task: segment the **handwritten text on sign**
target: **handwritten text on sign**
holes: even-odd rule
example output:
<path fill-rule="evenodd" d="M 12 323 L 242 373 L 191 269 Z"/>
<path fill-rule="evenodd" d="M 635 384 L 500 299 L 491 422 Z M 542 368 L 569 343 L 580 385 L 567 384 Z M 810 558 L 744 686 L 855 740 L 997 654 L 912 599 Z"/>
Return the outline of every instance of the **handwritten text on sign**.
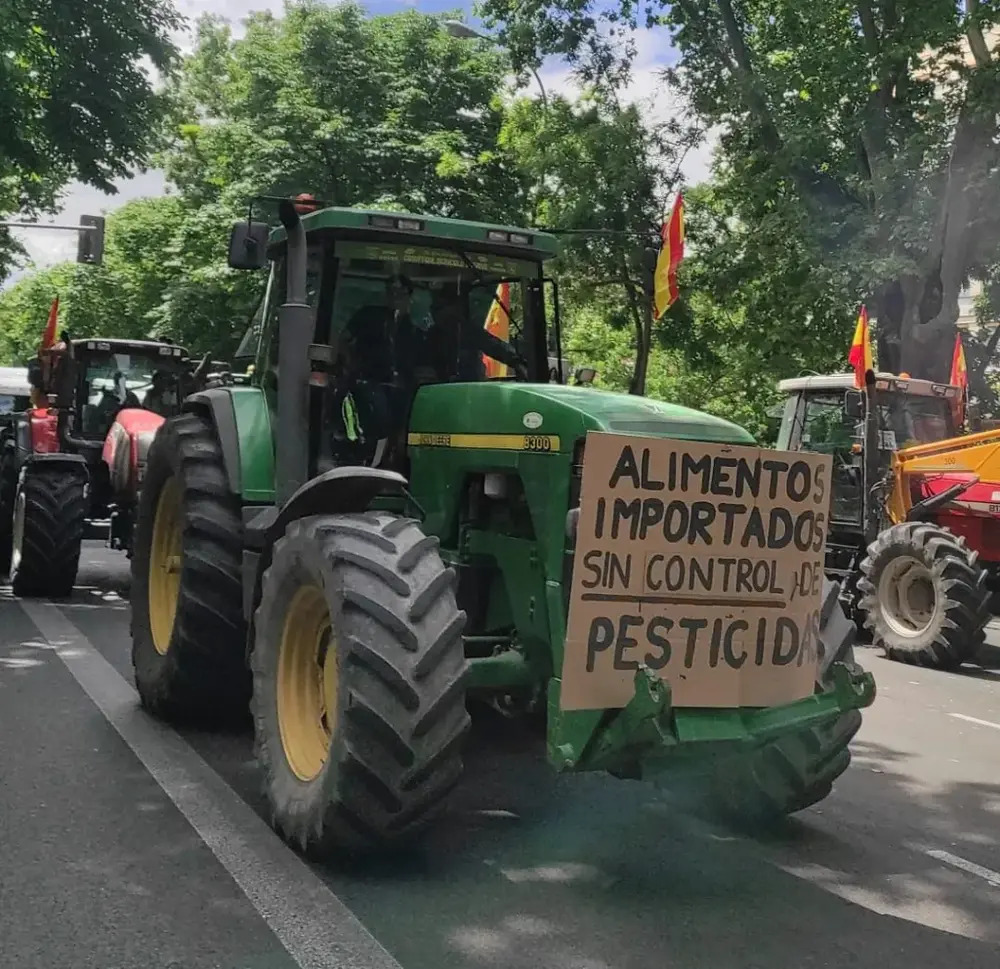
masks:
<path fill-rule="evenodd" d="M 674 706 L 693 707 L 771 706 L 811 694 L 817 669 L 824 550 L 829 505 L 830 457 L 822 455 L 591 432 L 587 438 L 561 694 L 563 710 L 623 707 L 633 695 L 635 671 L 643 664 L 671 683 Z"/>

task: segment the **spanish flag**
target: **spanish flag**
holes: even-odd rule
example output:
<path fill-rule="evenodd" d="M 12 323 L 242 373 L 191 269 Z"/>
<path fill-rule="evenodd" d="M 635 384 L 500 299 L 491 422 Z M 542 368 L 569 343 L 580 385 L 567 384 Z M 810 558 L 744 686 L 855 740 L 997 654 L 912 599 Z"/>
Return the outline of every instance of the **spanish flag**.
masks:
<path fill-rule="evenodd" d="M 47 323 L 42 336 L 40 350 L 44 350 L 49 348 L 55 343 L 57 332 L 58 319 L 59 299 L 57 294 L 51 305 Z"/>
<path fill-rule="evenodd" d="M 965 355 L 960 333 L 956 332 L 950 378 L 949 383 L 959 387 L 959 395 L 952 405 L 956 423 L 960 426 L 964 423 L 965 409 L 968 390 L 968 379 Z"/>
<path fill-rule="evenodd" d="M 505 342 L 509 340 L 510 283 L 502 281 L 498 286 L 495 297 L 491 305 L 484 324 L 486 331 Z M 494 377 L 502 377 L 507 375 L 507 366 L 484 354 L 483 358 L 487 378 Z"/>
<path fill-rule="evenodd" d="M 659 320 L 679 297 L 677 271 L 684 254 L 684 209 L 682 195 L 678 193 L 668 220 L 661 226 L 661 245 L 654 272 L 654 287 L 653 314 L 654 320 Z"/>
<path fill-rule="evenodd" d="M 848 358 L 848 362 L 854 367 L 855 377 L 855 385 L 859 390 L 865 387 L 865 371 L 874 369 L 871 347 L 867 310 L 862 304 Z"/>

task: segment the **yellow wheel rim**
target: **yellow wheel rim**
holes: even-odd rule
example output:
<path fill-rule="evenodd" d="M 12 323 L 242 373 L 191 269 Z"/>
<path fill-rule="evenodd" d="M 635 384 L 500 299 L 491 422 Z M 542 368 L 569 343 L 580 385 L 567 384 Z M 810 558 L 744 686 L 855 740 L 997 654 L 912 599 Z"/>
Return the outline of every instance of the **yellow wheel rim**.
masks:
<path fill-rule="evenodd" d="M 183 531 L 180 488 L 175 478 L 171 477 L 165 482 L 159 496 L 155 514 L 149 564 L 149 607 L 151 631 L 154 645 L 158 653 L 165 656 L 170 645 L 179 592 L 181 571 Z"/>
<path fill-rule="evenodd" d="M 328 755 L 337 712 L 338 674 L 335 641 L 332 635 L 329 609 L 323 591 L 314 584 L 297 589 L 288 605 L 279 646 L 277 676 L 277 713 L 280 735 L 286 759 L 295 776 L 307 783 L 321 772 Z"/>

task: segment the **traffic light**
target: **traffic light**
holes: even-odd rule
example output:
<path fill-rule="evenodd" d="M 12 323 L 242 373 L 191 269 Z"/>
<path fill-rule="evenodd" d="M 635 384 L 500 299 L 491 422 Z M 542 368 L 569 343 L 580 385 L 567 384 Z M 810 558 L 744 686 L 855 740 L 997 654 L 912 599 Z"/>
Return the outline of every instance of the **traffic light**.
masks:
<path fill-rule="evenodd" d="M 104 216 L 82 215 L 80 219 L 80 225 L 94 227 L 86 231 L 80 231 L 78 235 L 78 245 L 77 262 L 92 265 L 101 265 L 103 257 L 104 245 L 105 221 Z"/>

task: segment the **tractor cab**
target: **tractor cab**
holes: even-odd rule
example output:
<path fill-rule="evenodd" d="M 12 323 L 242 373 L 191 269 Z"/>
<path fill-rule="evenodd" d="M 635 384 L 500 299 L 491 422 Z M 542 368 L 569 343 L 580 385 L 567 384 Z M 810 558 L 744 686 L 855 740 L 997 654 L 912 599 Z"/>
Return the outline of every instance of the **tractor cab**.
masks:
<path fill-rule="evenodd" d="M 316 211 L 299 204 L 289 231 L 282 227 L 269 235 L 262 223 L 237 223 L 231 241 L 230 266 L 247 269 L 271 263 L 265 297 L 235 355 L 253 367 L 254 381 L 266 391 L 276 421 L 293 412 L 279 406 L 282 391 L 298 396 L 299 387 L 307 386 L 301 422 L 278 433 L 278 442 L 302 439 L 299 428 L 306 423 L 310 430 L 300 462 L 302 481 L 340 465 L 404 469 L 408 428 L 417 393 L 427 386 L 499 382 L 550 382 L 552 360 L 558 361 L 558 322 L 547 340 L 544 293 L 543 262 L 556 254 L 556 240 L 550 236 L 471 222 L 332 208 Z M 300 323 L 308 354 L 295 355 L 278 311 L 290 303 L 300 303 Z"/>
<path fill-rule="evenodd" d="M 830 521 L 826 544 L 826 573 L 844 581 L 844 598 L 849 612 L 861 626 L 863 620 L 858 610 L 857 580 L 867 546 L 888 522 L 887 509 L 894 484 L 893 461 L 900 450 L 947 440 L 959 433 L 953 407 L 960 396 L 960 387 L 905 376 L 877 372 L 871 389 L 857 390 L 853 372 L 786 379 L 778 384 L 785 397 L 777 443 L 779 450 L 824 452 L 833 456 Z M 869 422 L 869 400 L 873 400 L 877 409 Z"/>
<path fill-rule="evenodd" d="M 131 512 L 139 487 L 145 453 L 160 423 L 180 410 L 184 398 L 194 391 L 197 381 L 189 355 L 183 347 L 156 341 L 96 338 L 62 340 L 42 350 L 28 368 L 37 405 L 24 419 L 15 467 L 40 451 L 53 452 L 78 463 L 65 465 L 77 475 L 85 468 L 87 502 L 84 515 L 91 524 L 107 521 L 109 546 L 128 550 Z"/>
<path fill-rule="evenodd" d="M 834 458 L 834 474 L 831 516 L 834 523 L 847 529 L 863 526 L 863 491 L 867 397 L 863 391 L 856 389 L 853 372 L 820 376 L 809 376 L 782 380 L 778 389 L 785 395 L 777 444 L 778 449 L 813 451 L 832 454 Z M 875 416 L 877 452 L 872 458 L 872 469 L 881 475 L 888 473 L 893 453 L 908 447 L 949 439 L 959 433 L 954 416 L 954 404 L 960 393 L 959 387 L 884 373 L 877 373 L 874 388 L 878 411 Z"/>
<path fill-rule="evenodd" d="M 144 409 L 165 417 L 179 410 L 181 401 L 190 391 L 191 360 L 183 347 L 150 341 L 107 339 L 77 339 L 61 345 L 55 353 L 48 351 L 56 406 L 60 414 L 60 434 L 73 451 L 100 450 L 118 414 L 125 409 Z"/>

